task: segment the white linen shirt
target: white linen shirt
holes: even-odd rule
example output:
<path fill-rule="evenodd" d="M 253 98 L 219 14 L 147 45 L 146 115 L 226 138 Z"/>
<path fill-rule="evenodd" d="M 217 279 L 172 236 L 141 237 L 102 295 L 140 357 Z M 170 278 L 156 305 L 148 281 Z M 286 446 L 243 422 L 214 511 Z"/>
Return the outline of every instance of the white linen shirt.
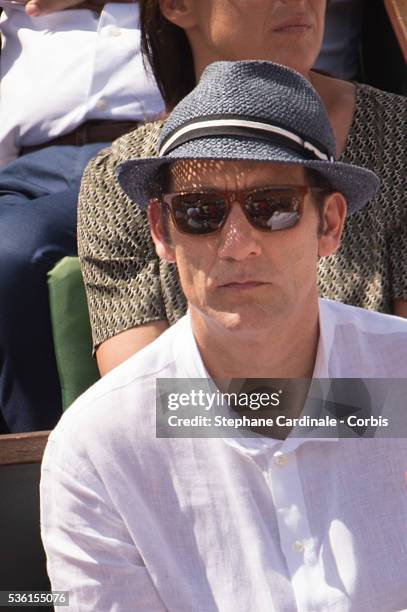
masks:
<path fill-rule="evenodd" d="M 52 589 L 70 591 L 70 611 L 203 612 L 392 612 L 407 609 L 407 497 L 404 479 L 407 466 L 407 442 L 403 439 L 258 440 L 248 439 L 164 439 L 155 437 L 155 381 L 157 377 L 199 378 L 207 376 L 191 330 L 190 318 L 186 316 L 148 347 L 111 372 L 74 403 L 51 434 L 44 456 L 41 485 L 41 524 Z M 400 319 L 320 299 L 320 339 L 314 377 L 407 377 L 407 321 Z"/>
<path fill-rule="evenodd" d="M 0 167 L 18 156 L 19 147 L 37 145 L 69 132 L 88 120 L 125 120 L 144 121 L 155 116 L 163 110 L 163 102 L 152 75 L 147 75 L 143 65 L 140 44 L 139 4 L 107 3 L 100 15 L 90 10 L 74 9 L 56 12 L 46 16 L 34 18 L 27 16 L 23 6 L 10 4 L 0 0 L 3 12 L 0 18 L 0 31 L 2 39 L 2 50 L 0 60 Z"/>

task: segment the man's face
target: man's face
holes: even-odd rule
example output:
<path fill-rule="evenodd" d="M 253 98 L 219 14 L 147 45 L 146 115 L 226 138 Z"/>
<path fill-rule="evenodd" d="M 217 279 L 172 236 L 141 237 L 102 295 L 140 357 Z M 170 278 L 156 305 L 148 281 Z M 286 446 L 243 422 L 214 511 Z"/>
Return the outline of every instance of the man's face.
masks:
<path fill-rule="evenodd" d="M 309 191 L 305 197 L 302 217 L 293 228 L 270 232 L 261 231 L 251 225 L 237 202 L 232 202 L 230 212 L 223 227 L 218 233 L 205 236 L 191 236 L 179 232 L 170 218 L 171 245 L 158 239 L 158 253 L 167 259 L 176 261 L 183 290 L 190 306 L 193 317 L 217 324 L 229 330 L 253 331 L 284 323 L 296 315 L 306 315 L 307 304 L 315 304 L 317 294 L 316 275 L 319 241 L 318 235 L 319 213 L 312 199 L 313 194 Z M 235 191 L 260 187 L 275 186 L 306 185 L 304 169 L 300 166 L 264 163 L 213 161 L 185 161 L 172 164 L 169 192 L 189 192 L 206 190 Z M 153 236 L 157 242 L 153 223 Z"/>

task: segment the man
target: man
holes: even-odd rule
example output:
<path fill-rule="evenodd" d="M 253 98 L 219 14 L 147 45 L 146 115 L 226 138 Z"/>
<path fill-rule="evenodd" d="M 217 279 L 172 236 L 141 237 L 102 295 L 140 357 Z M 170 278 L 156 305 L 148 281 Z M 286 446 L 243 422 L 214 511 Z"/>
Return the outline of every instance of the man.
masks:
<path fill-rule="evenodd" d="M 76 205 L 80 179 L 87 163 L 98 151 L 120 136 L 162 111 L 162 99 L 154 82 L 146 76 L 141 60 L 138 3 L 93 1 L 82 4 L 75 10 L 59 11 L 59 4 L 45 3 L 46 13 L 54 9 L 53 14 L 34 17 L 43 3 L 30 1 L 25 11 L 23 4 L 0 0 L 0 30 L 2 49 L 0 64 L 1 94 L 0 117 L 0 318 L 0 433 L 42 430 L 54 427 L 61 413 L 61 393 L 54 353 L 48 299 L 47 274 L 62 257 L 76 254 Z"/>
<path fill-rule="evenodd" d="M 152 344 L 110 373 L 70 408 L 50 438 L 44 459 L 42 482 L 42 532 L 53 590 L 70 590 L 73 610 L 209 611 L 328 610 L 399 610 L 407 606 L 405 575 L 406 531 L 403 515 L 407 509 L 403 478 L 407 463 L 405 440 L 322 438 L 252 436 L 251 430 L 234 435 L 209 429 L 206 438 L 155 435 L 161 413 L 155 390 L 166 379 L 205 379 L 216 390 L 215 382 L 239 378 L 290 379 L 406 377 L 407 324 L 402 320 L 318 299 L 316 285 L 317 259 L 333 252 L 339 243 L 347 205 L 350 212 L 362 207 L 377 190 L 377 178 L 369 171 L 335 162 L 333 135 L 320 100 L 308 82 L 289 69 L 266 62 L 218 62 L 206 69 L 197 88 L 176 107 L 165 126 L 158 158 L 128 161 L 120 169 L 119 180 L 129 196 L 146 206 L 151 199 L 149 218 L 158 255 L 176 263 L 190 312 Z M 166 415 L 177 407 L 169 403 Z"/>

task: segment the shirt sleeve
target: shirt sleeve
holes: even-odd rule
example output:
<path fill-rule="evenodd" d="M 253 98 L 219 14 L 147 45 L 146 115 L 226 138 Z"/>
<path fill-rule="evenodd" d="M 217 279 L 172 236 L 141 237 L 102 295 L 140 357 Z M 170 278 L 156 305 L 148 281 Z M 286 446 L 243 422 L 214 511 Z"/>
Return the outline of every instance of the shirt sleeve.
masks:
<path fill-rule="evenodd" d="M 389 251 L 389 261 L 391 273 L 391 291 L 393 299 L 400 299 L 407 300 L 407 211 L 405 217 L 402 221 L 397 229 L 395 229 L 389 237 L 387 242 Z"/>
<path fill-rule="evenodd" d="M 59 440 L 58 444 L 50 438 L 43 460 L 41 483 L 41 525 L 42 537 L 47 557 L 47 567 L 53 591 L 69 591 L 69 612 L 93 612 L 97 610 L 115 612 L 164 612 L 165 608 L 122 518 L 116 510 L 103 483 L 92 466 L 87 465 L 82 459 L 78 461 L 71 449 Z M 68 608 L 56 606 L 55 610 L 62 612 Z"/>
<path fill-rule="evenodd" d="M 155 146 L 162 124 L 156 122 L 145 125 L 115 141 L 111 147 L 102 151 L 89 163 L 82 180 L 78 208 L 78 251 L 87 295 L 94 346 L 127 329 L 166 318 L 161 287 L 159 263 L 150 234 L 146 213 L 127 197 L 116 180 L 115 171 L 118 164 L 130 158 L 155 155 Z"/>

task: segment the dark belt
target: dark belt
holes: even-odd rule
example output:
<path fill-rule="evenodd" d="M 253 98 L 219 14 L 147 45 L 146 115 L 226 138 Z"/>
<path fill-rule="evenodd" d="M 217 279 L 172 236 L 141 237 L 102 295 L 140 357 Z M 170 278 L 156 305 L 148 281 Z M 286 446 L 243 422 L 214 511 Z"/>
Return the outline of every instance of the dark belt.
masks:
<path fill-rule="evenodd" d="M 129 121 L 96 120 L 85 122 L 73 131 L 50 140 L 38 145 L 29 146 L 23 147 L 20 151 L 19 156 L 34 152 L 47 147 L 56 146 L 82 146 L 87 144 L 102 143 L 104 142 L 109 143 L 129 132 L 137 128 L 141 122 Z"/>

